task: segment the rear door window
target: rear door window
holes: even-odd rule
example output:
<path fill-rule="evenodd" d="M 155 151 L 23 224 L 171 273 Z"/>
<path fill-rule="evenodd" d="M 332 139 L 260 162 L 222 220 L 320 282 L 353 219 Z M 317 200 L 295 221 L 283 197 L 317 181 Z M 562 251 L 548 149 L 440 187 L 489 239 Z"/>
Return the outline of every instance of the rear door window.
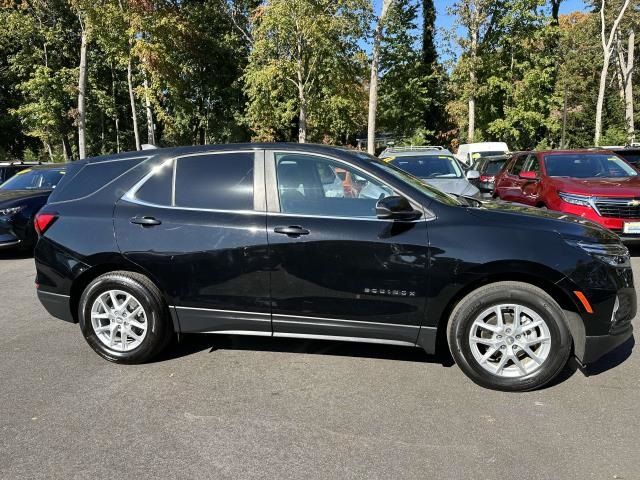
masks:
<path fill-rule="evenodd" d="M 208 154 L 180 157 L 176 161 L 174 204 L 178 207 L 221 210 L 253 210 L 254 186 L 254 152 L 230 152 L 228 153 Z"/>

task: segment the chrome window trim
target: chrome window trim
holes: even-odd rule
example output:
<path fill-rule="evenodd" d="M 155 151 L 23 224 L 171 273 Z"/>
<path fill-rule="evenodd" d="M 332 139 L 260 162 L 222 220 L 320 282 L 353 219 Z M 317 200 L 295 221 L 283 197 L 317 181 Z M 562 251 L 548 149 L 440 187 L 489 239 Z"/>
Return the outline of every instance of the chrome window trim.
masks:
<path fill-rule="evenodd" d="M 254 157 L 254 169 L 256 160 L 259 160 L 257 154 L 261 149 L 234 150 L 226 150 L 220 151 L 195 153 L 180 155 L 167 159 L 158 165 L 163 167 L 173 162 L 172 169 L 171 205 L 167 205 L 157 204 L 138 199 L 136 195 L 140 188 L 156 173 L 153 168 L 120 198 L 130 203 L 156 208 L 189 211 L 240 214 L 248 214 L 265 213 L 257 210 L 210 209 L 205 208 L 183 207 L 175 205 L 175 192 L 177 165 L 179 158 L 207 155 L 214 155 L 236 153 L 251 153 Z M 255 199 L 255 190 L 254 192 L 254 201 Z"/>
<path fill-rule="evenodd" d="M 416 206 L 417 205 L 423 213 L 422 217 L 412 222 L 436 220 L 436 215 L 428 209 L 421 203 L 417 201 L 411 196 L 396 188 L 392 187 L 378 176 L 352 163 L 326 154 L 299 150 L 287 150 L 269 149 L 267 159 L 273 163 L 273 168 L 277 171 L 276 158 L 276 154 L 294 154 L 320 157 L 347 166 L 356 170 L 371 178 L 375 179 L 394 192 L 403 196 Z M 350 218 L 380 220 L 376 217 L 334 217 L 319 215 L 295 214 L 288 214 L 284 212 L 273 212 L 269 211 L 269 206 L 267 206 L 268 212 L 283 215 L 318 218 Z M 276 176 L 274 180 L 277 194 L 279 200 L 279 194 L 277 181 L 277 172 L 274 173 Z M 280 204 L 278 201 L 278 206 L 280 209 Z"/>

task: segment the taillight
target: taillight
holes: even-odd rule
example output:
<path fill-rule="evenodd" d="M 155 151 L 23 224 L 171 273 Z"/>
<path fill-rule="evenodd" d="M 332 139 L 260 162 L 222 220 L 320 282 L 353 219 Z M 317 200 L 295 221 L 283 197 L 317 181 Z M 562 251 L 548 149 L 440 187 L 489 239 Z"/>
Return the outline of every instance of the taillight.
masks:
<path fill-rule="evenodd" d="M 495 180 L 495 176 L 481 175 L 480 178 L 481 181 L 486 182 L 492 182 Z"/>
<path fill-rule="evenodd" d="M 58 213 L 46 212 L 42 212 L 35 215 L 34 225 L 36 232 L 40 235 L 44 234 L 47 229 L 51 226 L 58 217 Z"/>

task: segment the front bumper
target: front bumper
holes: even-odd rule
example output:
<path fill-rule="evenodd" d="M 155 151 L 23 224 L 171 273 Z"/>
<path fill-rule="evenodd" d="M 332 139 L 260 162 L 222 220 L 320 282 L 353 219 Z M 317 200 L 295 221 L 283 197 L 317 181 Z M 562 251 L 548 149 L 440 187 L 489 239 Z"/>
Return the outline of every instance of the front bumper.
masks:
<path fill-rule="evenodd" d="M 605 355 L 624 343 L 633 335 L 633 328 L 630 323 L 627 328 L 623 331 L 614 335 L 613 334 L 598 336 L 586 336 L 585 341 L 584 354 L 581 358 L 577 358 L 584 364 L 590 364 L 595 362 Z"/>

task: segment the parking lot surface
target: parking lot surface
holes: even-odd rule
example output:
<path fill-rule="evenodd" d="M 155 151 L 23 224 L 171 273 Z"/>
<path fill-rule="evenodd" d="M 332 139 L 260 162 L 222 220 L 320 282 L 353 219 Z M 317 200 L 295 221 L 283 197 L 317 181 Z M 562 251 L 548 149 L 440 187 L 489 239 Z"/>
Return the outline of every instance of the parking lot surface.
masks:
<path fill-rule="evenodd" d="M 99 358 L 84 341 L 78 327 L 49 317 L 36 299 L 34 284 L 35 271 L 32 258 L 0 252 L 0 478 L 265 478 L 284 479 L 315 478 L 407 478 L 640 479 L 640 361 L 631 341 L 596 364 L 588 376 L 568 370 L 560 382 L 540 391 L 522 394 L 494 392 L 477 387 L 444 358 L 429 356 L 417 349 L 377 345 L 213 335 L 188 337 L 153 364 L 120 367 Z M 640 256 L 633 259 L 635 277 L 640 280 Z"/>

